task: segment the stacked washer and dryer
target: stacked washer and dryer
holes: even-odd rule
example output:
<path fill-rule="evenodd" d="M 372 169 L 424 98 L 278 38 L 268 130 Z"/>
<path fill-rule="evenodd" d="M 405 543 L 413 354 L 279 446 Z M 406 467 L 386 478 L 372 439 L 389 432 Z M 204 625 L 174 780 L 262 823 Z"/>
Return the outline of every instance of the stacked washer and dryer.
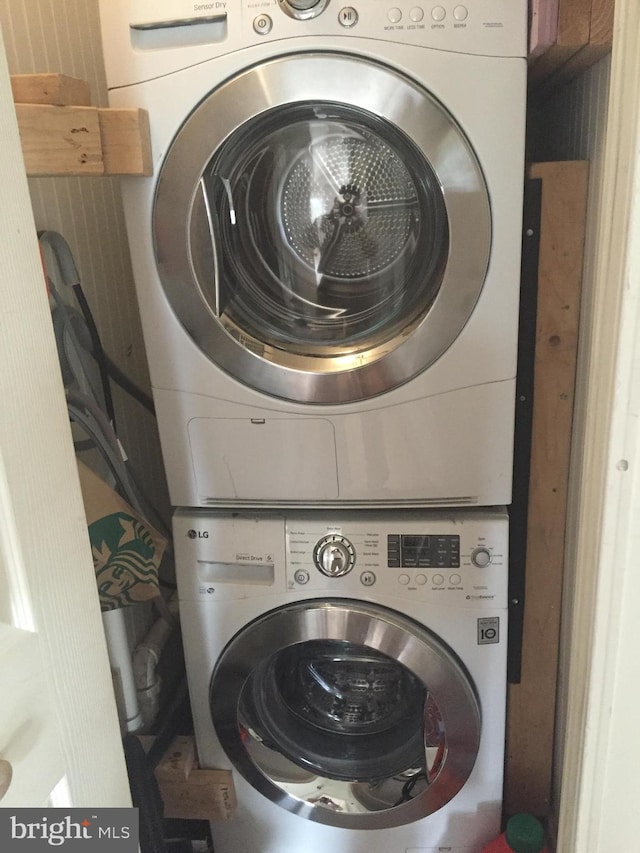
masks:
<path fill-rule="evenodd" d="M 153 150 L 154 177 L 123 181 L 126 220 L 172 505 L 182 629 L 200 765 L 232 769 L 239 802 L 235 817 L 211 826 L 216 853 L 427 853 L 475 853 L 500 830 L 505 726 L 508 520 L 505 507 L 511 498 L 523 177 L 527 0 L 361 0 L 349 6 L 336 0 L 101 0 L 103 40 L 111 105 L 148 110 Z"/>

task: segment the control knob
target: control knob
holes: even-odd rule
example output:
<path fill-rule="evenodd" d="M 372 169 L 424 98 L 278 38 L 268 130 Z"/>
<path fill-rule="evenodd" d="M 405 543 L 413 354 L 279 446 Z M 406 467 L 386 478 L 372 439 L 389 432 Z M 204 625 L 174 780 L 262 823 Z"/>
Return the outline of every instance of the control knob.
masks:
<path fill-rule="evenodd" d="M 485 568 L 491 564 L 492 560 L 492 555 L 490 550 L 484 547 L 478 547 L 472 551 L 471 558 L 473 565 L 479 568 Z"/>
<path fill-rule="evenodd" d="M 349 540 L 340 535 L 330 534 L 318 541 L 313 552 L 313 559 L 318 570 L 328 577 L 342 577 L 352 570 L 355 564 L 355 549 Z"/>
<path fill-rule="evenodd" d="M 329 0 L 277 0 L 281 10 L 291 17 L 301 20 L 307 20 L 318 16 L 323 12 Z"/>

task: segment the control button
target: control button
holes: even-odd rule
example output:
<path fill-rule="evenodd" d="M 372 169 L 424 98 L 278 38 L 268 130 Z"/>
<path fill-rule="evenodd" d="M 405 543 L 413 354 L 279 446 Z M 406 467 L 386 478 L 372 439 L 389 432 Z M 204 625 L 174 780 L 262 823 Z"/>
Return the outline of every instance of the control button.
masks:
<path fill-rule="evenodd" d="M 424 17 L 424 12 L 422 8 L 418 7 L 411 8 L 409 15 L 412 22 L 418 23 L 422 21 Z"/>
<path fill-rule="evenodd" d="M 431 12 L 432 19 L 437 22 L 444 20 L 446 16 L 446 10 L 441 6 L 435 6 Z"/>
<path fill-rule="evenodd" d="M 418 574 L 415 579 L 417 584 L 421 586 L 425 585 L 427 581 L 427 577 L 423 574 Z"/>
<path fill-rule="evenodd" d="M 399 583 L 403 585 L 408 585 L 410 581 L 410 579 L 409 575 L 405 574 L 401 574 L 398 578 Z"/>
<path fill-rule="evenodd" d="M 461 581 L 461 576 L 457 574 L 454 574 L 450 576 L 449 580 L 450 584 L 456 586 L 460 585 Z"/>
<path fill-rule="evenodd" d="M 402 18 L 402 11 L 396 7 L 389 10 L 388 14 L 388 18 L 391 23 L 396 24 L 400 22 Z"/>
<path fill-rule="evenodd" d="M 299 584 L 305 584 L 309 581 L 310 577 L 309 573 L 304 570 L 299 570 L 295 572 L 294 577 L 295 581 Z"/>
<path fill-rule="evenodd" d="M 314 564 L 320 572 L 330 577 L 340 577 L 351 571 L 354 567 L 356 556 L 354 547 L 348 539 L 338 534 L 329 534 L 316 543 L 313 553 Z"/>
<path fill-rule="evenodd" d="M 464 21 L 468 16 L 468 11 L 466 7 L 462 6 L 456 6 L 453 11 L 453 15 L 456 21 Z"/>
<path fill-rule="evenodd" d="M 479 568 L 486 568 L 492 561 L 492 556 L 490 551 L 486 548 L 481 547 L 474 550 L 471 555 L 471 560 L 474 565 Z"/>
<path fill-rule="evenodd" d="M 341 26 L 346 28 L 350 28 L 356 25 L 358 21 L 358 12 L 352 7 L 343 7 L 338 14 L 338 20 Z"/>
<path fill-rule="evenodd" d="M 272 19 L 267 15 L 260 15 L 254 19 L 253 26 L 255 32 L 259 35 L 264 35 L 268 34 L 271 30 L 273 25 Z"/>
<path fill-rule="evenodd" d="M 364 586 L 373 586 L 376 581 L 376 575 L 370 571 L 366 571 L 361 574 L 360 578 L 361 582 Z"/>
<path fill-rule="evenodd" d="M 444 584 L 444 576 L 440 574 L 437 574 L 433 576 L 433 584 L 436 586 L 440 586 Z"/>

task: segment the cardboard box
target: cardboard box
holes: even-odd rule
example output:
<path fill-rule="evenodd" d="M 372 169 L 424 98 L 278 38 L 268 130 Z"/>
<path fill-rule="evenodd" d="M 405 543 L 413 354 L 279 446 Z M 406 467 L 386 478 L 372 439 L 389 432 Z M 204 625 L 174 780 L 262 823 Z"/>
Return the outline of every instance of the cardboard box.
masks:
<path fill-rule="evenodd" d="M 116 492 L 81 461 L 77 459 L 77 464 L 102 612 L 160 597 L 158 571 L 167 543 L 165 538 L 144 519 Z"/>
<path fill-rule="evenodd" d="M 186 780 L 174 781 L 163 779 L 158 780 L 164 807 L 164 817 L 169 818 L 209 820 L 226 820 L 232 816 L 236 807 L 235 789 L 231 772 L 227 770 L 193 769 Z"/>
<path fill-rule="evenodd" d="M 227 770 L 204 769 L 198 768 L 194 737 L 179 736 L 174 739 L 155 769 L 155 776 L 163 803 L 164 818 L 207 820 L 226 820 L 232 816 L 236 807 L 236 799 L 232 773 Z M 152 742 L 153 738 L 147 739 Z"/>
<path fill-rule="evenodd" d="M 193 737 L 181 737 L 175 738 L 155 769 L 155 776 L 158 781 L 165 780 L 178 782 L 187 780 L 191 772 L 197 765 L 195 743 Z"/>

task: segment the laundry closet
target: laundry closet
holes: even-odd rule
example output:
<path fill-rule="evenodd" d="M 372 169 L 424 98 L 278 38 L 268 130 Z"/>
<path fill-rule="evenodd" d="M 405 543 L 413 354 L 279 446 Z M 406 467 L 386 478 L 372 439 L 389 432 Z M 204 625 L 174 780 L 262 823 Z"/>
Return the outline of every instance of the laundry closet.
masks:
<path fill-rule="evenodd" d="M 148 388 L 149 380 L 123 214 L 118 178 L 34 177 L 28 183 L 37 228 L 57 231 L 64 235 L 72 248 L 87 296 L 97 321 L 104 346 L 116 363 L 142 387 Z M 561 86 L 549 88 L 546 95 L 541 96 L 542 87 L 533 93 L 528 121 L 527 158 L 529 162 L 556 161 L 589 161 L 589 193 L 582 287 L 581 330 L 594 323 L 593 285 L 596 275 L 596 249 L 599 227 L 599 197 L 602 190 L 605 132 L 611 64 L 610 56 L 604 55 L 600 60 Z M 24 0 L 6 0 L 0 4 L 0 18 L 10 73 L 21 74 L 49 71 L 59 72 L 89 81 L 94 104 L 107 106 L 106 78 L 103 66 L 98 3 L 28 1 Z M 433 557 L 425 540 L 431 537 L 453 552 L 453 561 L 460 545 L 458 531 L 437 520 L 437 514 L 421 527 L 415 506 L 404 510 L 389 524 L 372 515 L 371 524 L 380 530 L 359 529 L 357 515 L 345 517 L 344 529 L 327 531 L 325 520 L 317 515 L 307 518 L 296 514 L 296 506 L 286 508 L 291 515 L 285 522 L 287 542 L 296 542 L 298 550 L 312 548 L 315 565 L 331 569 L 325 575 L 351 569 L 352 554 L 350 549 L 355 547 L 358 553 L 384 547 L 385 551 L 396 541 L 409 552 L 416 549 L 416 563 L 439 559 L 433 551 Z M 487 554 L 496 572 L 502 555 L 506 556 L 499 518 L 493 516 L 486 522 L 488 531 L 475 532 L 473 516 L 467 521 L 464 507 L 466 498 L 486 488 L 485 499 L 477 501 L 481 506 L 509 502 L 504 489 L 504 475 L 501 471 L 504 442 L 495 437 L 491 459 L 485 460 L 486 468 L 476 467 L 472 456 L 465 461 L 456 492 L 448 502 L 441 500 L 443 476 L 436 474 L 432 493 L 424 496 L 435 506 L 455 506 L 462 526 L 462 549 L 473 560 L 483 561 Z M 206 491 L 210 484 L 198 478 L 204 476 L 188 457 L 186 449 L 176 462 L 174 482 L 178 483 L 180 499 L 172 502 L 197 508 L 197 513 L 182 515 L 177 525 L 183 534 L 180 547 L 185 558 L 206 565 L 212 574 L 201 582 L 225 585 L 224 566 L 234 563 L 234 555 L 244 541 L 251 541 L 252 533 L 247 534 L 239 528 L 215 534 L 216 541 L 230 540 L 210 562 L 205 550 L 198 550 L 203 543 L 191 538 L 191 531 L 207 530 L 207 506 L 222 509 L 226 495 Z M 152 494 L 163 512 L 168 516 L 171 503 L 168 495 L 155 420 L 125 394 L 116 390 L 114 402 L 122 441 L 140 473 L 147 493 Z M 568 665 L 572 650 L 570 636 L 572 615 L 571 592 L 582 583 L 575 567 L 575 536 L 569 535 L 569 559 L 565 574 L 565 620 L 560 647 L 557 738 L 550 800 L 542 805 L 537 800 L 534 809 L 554 823 L 558 813 L 560 795 L 564 787 L 562 778 L 563 744 L 562 734 L 571 723 Z M 256 409 L 246 423 L 239 415 L 242 406 L 229 404 L 229 410 L 216 422 L 200 396 L 203 390 L 199 386 L 195 360 L 187 381 L 194 400 L 188 415 L 190 426 L 189 447 L 201 446 L 201 453 L 214 455 L 221 442 L 245 441 L 242 430 L 248 429 L 258 431 L 276 410 L 279 404 L 261 412 Z M 336 418 L 332 426 L 319 412 L 303 430 L 293 429 L 288 440 L 292 449 L 301 455 L 293 467 L 317 486 L 317 493 L 302 496 L 305 501 L 329 505 L 334 497 L 335 474 L 320 467 L 316 458 L 310 468 L 311 447 L 328 448 L 344 429 L 345 439 L 361 428 L 354 420 L 349 428 L 345 419 Z M 398 486 L 393 484 L 394 470 L 389 471 L 379 481 L 361 484 L 367 470 L 356 459 L 348 473 L 354 485 L 348 499 L 352 505 L 348 512 L 355 513 L 367 500 L 367 488 L 374 497 L 377 513 L 388 496 L 388 482 L 398 495 Z M 474 398 L 472 393 L 461 403 L 460 416 L 470 406 L 478 420 L 505 405 L 498 388 L 502 379 L 498 367 L 505 355 L 497 349 L 490 355 L 496 368 L 478 363 L 471 385 L 485 372 L 496 398 L 490 402 Z M 167 201 L 165 210 L 159 210 L 157 229 L 170 226 L 174 232 L 180 226 L 170 220 L 182 202 L 177 184 L 183 177 L 179 158 L 174 168 L 170 162 L 165 178 Z M 227 663 L 230 682 L 241 664 L 244 643 L 248 649 L 263 645 L 269 647 L 272 628 L 249 608 L 243 617 L 248 623 L 257 620 L 258 639 L 240 640 L 238 649 L 230 648 Z M 263 524 L 269 546 L 259 544 L 258 573 L 246 577 L 248 588 L 273 571 L 274 560 L 265 559 L 263 554 L 277 552 L 279 545 L 278 520 L 265 517 Z M 589 334 L 580 337 L 575 424 L 579 436 L 584 428 L 580 412 L 586 398 L 586 390 L 580 378 L 588 373 L 591 342 Z M 181 263 L 190 264 L 193 260 L 177 257 L 167 257 L 167 295 L 187 327 L 197 329 L 200 319 L 180 302 L 181 296 L 171 290 L 171 276 Z M 459 724 L 469 733 L 478 712 L 462 676 L 457 681 L 455 676 L 449 689 L 460 694 L 457 701 L 470 703 L 464 720 Z M 300 401 L 308 390 L 288 388 L 283 392 L 277 366 L 257 379 L 269 388 L 277 387 L 277 397 Z M 331 386 L 330 371 L 326 375 L 316 392 L 326 395 L 330 406 L 345 403 L 353 410 L 360 393 L 354 388 L 342 401 Z M 209 201 L 205 196 L 199 212 L 191 213 L 193 243 L 201 241 L 206 230 Z M 260 743 L 253 746 L 262 777 L 280 779 L 292 771 L 281 766 L 273 767 L 260 753 Z M 392 351 L 386 376 L 391 376 L 391 388 L 409 388 L 421 366 L 408 376 L 399 376 Z M 277 176 L 280 185 L 289 186 L 286 204 L 292 206 L 299 188 L 293 183 L 297 176 L 285 170 Z M 301 608 L 294 605 L 285 609 L 281 618 L 287 622 L 286 631 L 298 631 Z M 283 581 L 304 590 L 307 580 L 303 578 L 305 568 L 292 565 L 291 572 Z M 431 457 L 403 459 L 399 450 L 397 463 L 438 467 L 440 460 Z M 457 325 L 462 329 L 472 314 L 476 296 L 469 294 L 467 309 L 462 306 Z M 373 611 L 363 611 L 359 618 L 371 618 L 382 630 L 390 631 L 381 613 L 372 605 Z M 339 80 L 350 74 L 350 68 L 340 66 L 340 60 L 334 59 L 335 66 L 327 69 L 327 77 Z M 347 125 L 354 149 L 358 148 L 352 115 L 340 115 L 339 120 Z M 574 486 L 569 492 L 569 522 L 575 524 L 577 499 Z M 398 400 L 399 407 L 415 406 L 416 392 L 403 396 L 400 390 Z M 231 351 L 227 370 L 242 370 L 241 356 Z M 225 205 L 224 189 L 203 186 L 202 192 L 223 193 L 215 198 L 214 205 Z M 228 710 L 220 707 L 220 730 L 232 731 L 233 721 L 224 717 Z M 313 336 L 317 330 L 310 330 L 310 339 L 299 344 L 308 349 L 303 358 L 313 358 Z M 256 466 L 268 461 L 261 457 L 262 452 L 273 452 L 273 445 L 266 443 L 262 451 L 258 440 Z M 435 644 L 435 653 L 443 667 L 448 663 L 448 652 Z M 526 791 L 513 794 L 511 799 L 527 810 Z M 273 87 L 287 77 L 287 70 L 274 69 Z M 411 642 L 431 644 L 433 638 L 418 632 Z M 371 408 L 371 425 L 375 432 L 377 420 L 388 416 L 388 411 L 377 415 Z M 267 714 L 259 705 L 246 709 L 247 716 Z M 180 365 L 167 359 L 166 370 L 179 375 Z M 482 225 L 483 206 L 480 200 L 473 218 Z M 229 92 L 230 103 L 243 101 L 242 93 Z M 458 160 L 469 156 L 462 141 L 457 152 Z M 197 599 L 203 590 L 194 587 L 192 608 L 195 614 Z M 452 435 L 452 440 L 459 441 L 461 454 L 465 445 L 464 436 Z M 215 118 L 215 104 L 211 104 L 212 114 L 201 119 L 205 124 Z M 434 270 L 440 266 L 441 260 L 435 255 L 429 262 Z M 378 91 L 387 84 L 381 74 L 374 88 Z M 441 376 L 436 383 L 438 390 L 446 390 L 446 381 Z M 184 201 L 185 206 L 193 203 L 193 196 L 188 188 Z M 141 39 L 148 38 L 148 30 L 141 26 L 137 33 Z M 376 450 L 373 446 L 359 448 L 368 457 Z M 509 762 L 514 759 L 507 753 L 506 781 L 509 785 Z M 273 316 L 274 340 L 278 338 L 277 317 Z M 211 341 L 210 331 L 201 330 L 202 340 Z M 381 160 L 390 156 L 384 145 L 379 154 Z M 306 779 L 293 779 L 292 784 L 304 787 Z M 438 358 L 438 353 L 426 354 L 427 363 Z M 263 502 L 267 492 L 249 496 Z M 327 585 L 318 587 L 314 597 L 323 595 Z M 435 346 L 441 351 L 450 345 L 443 340 Z M 398 764 L 392 768 L 391 777 L 405 767 Z M 363 566 L 364 571 L 375 577 L 375 568 Z M 408 682 L 401 689 L 411 692 L 416 687 Z M 476 167 L 470 157 L 467 168 L 471 174 Z M 244 745 L 231 744 L 231 751 L 237 753 Z M 222 601 L 219 619 L 224 620 L 225 601 Z M 201 503 L 193 498 L 199 493 L 208 499 Z M 276 731 L 281 722 L 272 719 L 270 724 Z M 285 376 L 292 362 L 288 362 L 280 372 Z M 304 238 L 302 231 L 295 238 L 300 246 Z M 420 622 L 419 607 L 411 618 Z M 479 236 L 477 252 L 482 255 L 482 242 Z M 427 416 L 437 421 L 440 415 L 429 412 Z M 400 567 L 412 565 L 410 555 Z M 164 358 L 160 346 L 156 354 L 158 360 Z M 249 346 L 248 370 L 253 357 Z M 195 70 L 192 74 L 194 86 L 198 84 Z M 406 184 L 407 178 L 403 173 L 398 180 Z M 417 453 L 420 445 L 417 440 L 412 451 Z M 292 121 L 310 118 L 294 115 Z M 495 471 L 499 472 L 494 483 L 490 478 Z M 455 797 L 454 791 L 438 796 Z M 366 129 L 373 135 L 377 129 L 373 126 Z M 407 152 L 405 162 L 409 162 L 413 153 Z M 294 78 L 302 70 L 291 69 Z M 433 214 L 436 231 L 438 211 Z M 393 631 L 403 630 L 401 625 L 394 625 Z M 283 795 L 266 794 L 274 800 Z M 468 545 L 465 540 L 467 528 L 470 532 Z M 477 266 L 482 268 L 483 260 L 479 256 Z M 385 318 L 393 326 L 394 316 Z M 434 757 L 439 745 L 433 742 Z M 230 488 L 238 486 L 231 477 Z M 313 818 L 330 824 L 330 819 Z M 532 640 L 525 633 L 524 644 Z M 343 615 L 337 614 L 336 619 L 348 619 Z M 372 544 L 378 532 L 380 541 Z M 184 469 L 184 474 L 177 474 L 177 468 Z M 368 432 L 363 420 L 363 435 Z M 243 451 L 235 450 L 240 460 Z M 419 501 L 419 495 L 411 494 L 414 500 Z M 232 150 L 229 157 L 240 156 Z M 484 706 L 491 701 L 486 694 Z M 228 403 L 229 393 L 222 393 Z M 436 718 L 441 711 L 436 708 L 434 712 Z M 264 235 L 266 242 L 274 236 Z M 327 92 L 327 103 L 333 99 Z M 347 227 L 358 228 L 358 222 Z M 545 630 L 539 624 L 534 630 Z M 449 643 L 455 648 L 455 637 Z M 425 673 L 425 684 L 431 675 Z M 293 469 L 287 476 L 295 477 Z M 289 666 L 291 661 L 277 665 Z M 442 180 L 437 174 L 432 180 Z M 229 639 L 235 630 L 230 628 Z M 269 473 L 265 468 L 265 482 Z M 492 685 L 487 690 L 499 689 Z M 381 283 L 381 292 L 387 285 Z M 189 624 L 197 621 L 195 615 Z M 465 768 L 456 768 L 464 774 Z M 357 825 L 366 827 L 366 821 Z M 364 385 L 371 381 L 365 377 Z M 408 434 L 409 442 L 415 438 Z M 312 250 L 304 248 L 301 253 Z M 404 85 L 400 80 L 395 85 Z M 349 205 L 350 198 L 343 203 Z"/>

